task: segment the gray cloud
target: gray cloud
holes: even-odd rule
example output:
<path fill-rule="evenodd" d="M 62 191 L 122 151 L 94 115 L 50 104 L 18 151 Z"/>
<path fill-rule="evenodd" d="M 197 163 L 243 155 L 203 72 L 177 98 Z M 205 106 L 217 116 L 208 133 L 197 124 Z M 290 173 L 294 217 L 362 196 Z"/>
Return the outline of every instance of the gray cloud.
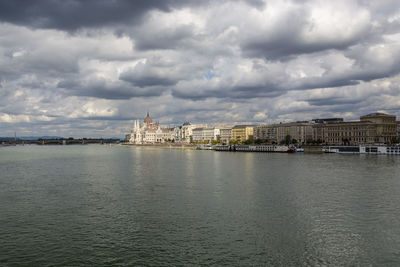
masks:
<path fill-rule="evenodd" d="M 159 70 L 148 65 L 143 63 L 138 63 L 135 67 L 126 71 L 121 74 L 119 78 L 124 81 L 128 82 L 135 86 L 141 87 L 141 88 L 145 87 L 154 86 L 168 86 L 175 85 L 178 81 L 175 79 L 173 79 L 172 75 L 165 70 Z"/>
<path fill-rule="evenodd" d="M 145 27 L 141 27 L 137 30 L 130 34 L 135 41 L 135 47 L 139 50 L 149 50 L 166 49 L 170 49 L 177 48 L 184 39 L 192 37 L 193 33 L 192 25 L 185 25 L 175 28 L 171 28 L 151 29 Z"/>
<path fill-rule="evenodd" d="M 81 81 L 81 82 L 66 80 L 62 81 L 58 83 L 57 87 L 64 89 L 64 93 L 67 95 L 81 96 L 85 96 L 98 98 L 105 99 L 129 99 L 133 97 L 146 97 L 159 96 L 163 93 L 164 89 L 161 87 L 144 88 L 142 87 L 134 87 L 124 83 L 107 83 L 107 81 L 103 79 L 94 79 L 96 80 Z"/>
<path fill-rule="evenodd" d="M 18 1 L 1 1 L 0 6 L 0 20 L 20 25 L 25 25 L 35 28 L 47 28 L 67 30 L 76 30 L 85 27 L 93 28 L 118 24 L 124 24 L 136 22 L 142 18 L 149 10 L 156 9 L 163 11 L 168 11 L 172 8 L 177 7 L 188 1 L 170 0 L 161 1 L 157 0 L 144 0 L 132 1 L 124 0 L 112 1 L 96 0 L 74 1 L 71 0 L 63 1 L 41 0 L 43 1 L 16 0 Z"/>
<path fill-rule="evenodd" d="M 84 135 L 88 131 L 99 136 L 121 135 L 130 129 L 129 119 L 141 119 L 147 110 L 162 123 L 179 124 L 186 120 L 193 122 L 270 122 L 310 119 L 320 116 L 337 116 L 353 119 L 365 113 L 384 109 L 400 116 L 400 64 L 398 60 L 400 53 L 400 3 L 395 0 L 380 1 L 356 0 L 323 2 L 314 0 L 298 1 L 226 0 L 212 1 L 151 0 L 147 1 L 45 1 L 1 1 L 0 6 L 0 134 L 16 131 L 63 135 Z"/>

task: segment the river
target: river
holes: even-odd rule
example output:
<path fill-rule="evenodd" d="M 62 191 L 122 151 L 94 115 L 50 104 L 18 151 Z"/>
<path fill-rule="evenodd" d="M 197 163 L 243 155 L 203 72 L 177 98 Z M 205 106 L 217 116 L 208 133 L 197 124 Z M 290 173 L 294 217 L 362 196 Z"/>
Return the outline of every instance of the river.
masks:
<path fill-rule="evenodd" d="M 277 265 L 291 266 L 308 265 L 400 265 L 400 156 L 323 154 L 292 154 L 223 152 L 120 146 L 86 145 L 66 146 L 28 146 L 0 147 L 0 266 L 130 266 L 254 266 Z"/>

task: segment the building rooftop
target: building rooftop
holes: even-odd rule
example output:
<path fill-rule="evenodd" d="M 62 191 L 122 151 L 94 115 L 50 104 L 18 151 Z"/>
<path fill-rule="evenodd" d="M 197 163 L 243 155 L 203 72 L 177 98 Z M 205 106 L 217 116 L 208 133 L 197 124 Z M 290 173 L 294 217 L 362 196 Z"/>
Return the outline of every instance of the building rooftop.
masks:
<path fill-rule="evenodd" d="M 343 118 L 322 118 L 318 119 L 314 119 L 312 120 L 316 123 L 329 123 L 342 122 L 344 121 Z"/>
<path fill-rule="evenodd" d="M 234 128 L 238 128 L 251 127 L 256 127 L 256 125 L 236 125 L 232 127 Z"/>
<path fill-rule="evenodd" d="M 325 123 L 327 124 L 322 123 L 318 123 L 314 124 L 314 127 L 324 127 L 328 125 L 333 126 L 341 125 L 358 124 L 362 125 L 369 124 L 376 124 L 372 122 L 367 120 L 362 120 L 364 121 L 351 121 L 339 122 Z"/>
<path fill-rule="evenodd" d="M 389 115 L 385 113 L 377 112 L 375 113 L 371 113 L 360 117 L 368 117 L 383 116 L 392 116 L 394 115 Z"/>
<path fill-rule="evenodd" d="M 147 115 L 145 119 L 144 118 L 144 123 L 149 124 L 153 123 L 152 122 L 152 120 L 149 115 L 149 112 L 147 112 Z"/>

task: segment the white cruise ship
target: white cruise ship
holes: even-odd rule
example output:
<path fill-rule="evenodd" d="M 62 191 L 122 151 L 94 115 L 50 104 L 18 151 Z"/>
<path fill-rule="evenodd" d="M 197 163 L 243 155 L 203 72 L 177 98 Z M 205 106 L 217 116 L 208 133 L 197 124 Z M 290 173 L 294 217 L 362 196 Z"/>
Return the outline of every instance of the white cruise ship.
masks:
<path fill-rule="evenodd" d="M 328 153 L 354 154 L 373 154 L 394 155 L 400 155 L 400 147 L 399 145 L 393 146 L 387 146 L 379 144 L 361 144 L 358 146 L 328 146 L 323 148 L 323 152 Z"/>
<path fill-rule="evenodd" d="M 391 146 L 373 145 L 360 145 L 360 154 L 379 154 L 396 155 L 400 155 L 400 147 L 399 145 L 395 146 Z"/>

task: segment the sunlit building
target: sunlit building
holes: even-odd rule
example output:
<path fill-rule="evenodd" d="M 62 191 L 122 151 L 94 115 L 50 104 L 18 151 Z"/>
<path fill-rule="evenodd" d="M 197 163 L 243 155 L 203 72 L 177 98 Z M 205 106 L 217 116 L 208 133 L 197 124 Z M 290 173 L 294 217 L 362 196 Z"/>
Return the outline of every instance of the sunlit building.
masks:
<path fill-rule="evenodd" d="M 207 124 L 190 124 L 189 122 L 185 122 L 182 126 L 181 131 L 181 141 L 186 143 L 190 143 L 193 142 L 193 130 L 197 128 L 206 128 L 207 126 Z"/>
<path fill-rule="evenodd" d="M 243 142 L 247 140 L 253 140 L 255 126 L 253 125 L 235 125 L 232 129 L 232 140 L 234 140 L 239 142 Z"/>
<path fill-rule="evenodd" d="M 219 140 L 220 138 L 220 129 L 216 128 L 194 128 L 192 132 L 192 142 L 205 142 L 205 141 L 210 143 L 211 142 L 214 140 Z"/>
<path fill-rule="evenodd" d="M 315 139 L 327 144 L 338 145 L 346 144 L 351 145 L 357 145 L 361 143 L 391 143 L 397 140 L 398 135 L 395 115 L 390 115 L 382 113 L 372 113 L 364 116 L 361 116 L 359 121 L 341 122 L 332 122 L 318 123 L 313 126 L 313 134 Z"/>

